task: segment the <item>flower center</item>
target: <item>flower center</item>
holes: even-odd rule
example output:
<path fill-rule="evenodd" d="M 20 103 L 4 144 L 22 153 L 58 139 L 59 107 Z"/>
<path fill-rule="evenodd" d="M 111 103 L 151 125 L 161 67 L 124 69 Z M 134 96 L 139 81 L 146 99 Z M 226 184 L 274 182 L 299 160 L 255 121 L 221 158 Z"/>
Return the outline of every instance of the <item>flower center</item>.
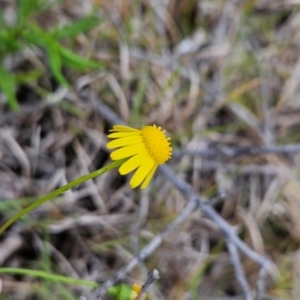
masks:
<path fill-rule="evenodd" d="M 170 138 L 166 138 L 165 134 L 164 133 L 166 132 L 161 130 L 161 127 L 158 127 L 155 125 L 151 126 L 144 126 L 141 130 L 142 135 L 144 140 L 144 143 L 149 153 L 156 162 L 158 164 L 162 164 L 166 162 L 171 157 L 172 153 L 172 148 L 170 144 Z"/>

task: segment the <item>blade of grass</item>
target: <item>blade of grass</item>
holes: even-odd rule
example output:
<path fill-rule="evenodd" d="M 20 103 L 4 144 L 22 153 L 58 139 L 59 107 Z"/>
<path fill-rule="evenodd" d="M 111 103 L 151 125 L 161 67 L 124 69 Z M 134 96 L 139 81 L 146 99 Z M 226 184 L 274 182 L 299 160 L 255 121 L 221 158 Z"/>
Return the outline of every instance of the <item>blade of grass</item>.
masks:
<path fill-rule="evenodd" d="M 17 20 L 16 26 L 18 27 L 22 26 L 27 19 L 34 13 L 35 13 L 40 5 L 40 1 L 38 0 L 27 0 L 25 1 L 21 0 L 17 0 L 18 9 Z"/>
<path fill-rule="evenodd" d="M 11 74 L 0 64 L 0 87 L 1 89 L 4 93 L 6 95 L 8 104 L 12 110 L 17 111 L 19 110 L 19 105 L 16 98 L 15 91 L 16 85 L 15 81 L 15 77 Z"/>
<path fill-rule="evenodd" d="M 59 39 L 69 37 L 74 37 L 93 28 L 97 26 L 101 21 L 98 17 L 92 16 L 90 16 L 68 25 L 61 28 L 56 28 L 51 34 L 55 39 Z"/>
<path fill-rule="evenodd" d="M 104 66 L 102 63 L 87 59 L 75 54 L 69 50 L 57 44 L 57 49 L 61 57 L 62 63 L 69 66 L 70 67 L 75 68 L 73 69 L 83 70 L 91 68 L 104 68 Z"/>
<path fill-rule="evenodd" d="M 62 64 L 61 57 L 59 51 L 58 44 L 57 44 L 52 41 L 46 41 L 46 48 L 49 64 L 49 66 L 55 78 L 64 86 L 68 87 L 69 85 L 68 81 L 66 79 L 62 73 Z"/>
<path fill-rule="evenodd" d="M 31 276 L 45 279 L 55 281 L 57 281 L 69 284 L 75 284 L 96 287 L 99 285 L 97 282 L 92 281 L 88 281 L 76 278 L 69 277 L 55 274 L 39 270 L 26 269 L 20 268 L 0 268 L 0 273 L 5 274 L 14 274 L 27 275 Z"/>
<path fill-rule="evenodd" d="M 35 45 L 45 47 L 48 59 L 49 66 L 51 70 L 53 75 L 60 84 L 67 87 L 70 85 L 62 73 L 62 62 L 59 49 L 59 45 L 53 37 L 48 33 L 44 31 L 37 25 L 32 23 L 28 23 L 28 30 L 23 33 L 23 38 L 28 42 Z"/>

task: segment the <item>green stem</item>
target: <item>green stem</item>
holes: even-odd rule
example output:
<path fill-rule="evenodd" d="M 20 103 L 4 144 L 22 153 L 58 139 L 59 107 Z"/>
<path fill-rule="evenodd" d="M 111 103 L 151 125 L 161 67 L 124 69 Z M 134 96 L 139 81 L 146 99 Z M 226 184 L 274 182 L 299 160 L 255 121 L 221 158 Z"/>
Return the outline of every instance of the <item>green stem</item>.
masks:
<path fill-rule="evenodd" d="M 104 167 L 93 172 L 78 178 L 55 190 L 44 196 L 9 219 L 0 229 L 0 235 L 12 224 L 24 215 L 28 213 L 42 204 L 64 192 L 78 185 L 96 177 L 106 172 L 118 167 L 124 163 L 127 159 L 128 158 L 120 160 L 119 160 L 112 163 Z"/>
<path fill-rule="evenodd" d="M 29 275 L 35 277 L 44 278 L 44 279 L 57 281 L 69 284 L 76 284 L 89 286 L 96 287 L 99 285 L 97 282 L 92 281 L 88 281 L 75 278 L 58 275 L 50 273 L 40 270 L 36 270 L 17 268 L 0 268 L 0 273 L 11 274 L 18 274 Z"/>

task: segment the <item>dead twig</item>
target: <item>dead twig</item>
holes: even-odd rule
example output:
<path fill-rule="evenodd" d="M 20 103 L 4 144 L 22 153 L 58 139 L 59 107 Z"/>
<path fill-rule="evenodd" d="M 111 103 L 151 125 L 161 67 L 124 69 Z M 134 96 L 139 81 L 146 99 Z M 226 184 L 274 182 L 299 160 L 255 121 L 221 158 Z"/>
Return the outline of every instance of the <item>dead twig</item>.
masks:
<path fill-rule="evenodd" d="M 207 158 L 213 158 L 220 157 L 233 158 L 244 155 L 249 155 L 253 156 L 263 154 L 282 154 L 280 155 L 296 154 L 300 153 L 300 144 L 289 144 L 285 145 L 274 145 L 266 146 L 240 147 L 221 147 L 208 149 L 186 150 L 182 150 L 174 149 L 174 157 L 178 157 L 184 155 L 199 156 Z"/>
<path fill-rule="evenodd" d="M 253 250 L 246 244 L 241 240 L 238 237 L 233 230 L 230 224 L 229 224 L 210 206 L 208 202 L 198 196 L 192 189 L 190 185 L 176 177 L 176 176 L 168 166 L 164 165 L 159 168 L 165 176 L 170 180 L 179 191 L 188 197 L 189 203 L 196 202 L 199 206 L 204 214 L 218 225 L 220 229 L 229 241 L 230 241 L 241 251 L 248 257 L 262 267 L 267 269 L 270 274 L 274 271 L 273 264 L 265 257 L 261 255 Z"/>
<path fill-rule="evenodd" d="M 86 296 L 81 296 L 79 300 L 101 300 L 105 295 L 108 289 L 114 285 L 118 282 L 124 279 L 127 274 L 136 266 L 137 266 L 139 262 L 143 261 L 153 253 L 160 246 L 167 235 L 171 232 L 189 216 L 192 211 L 197 208 L 197 202 L 193 201 L 190 201 L 174 221 L 167 226 L 164 231 L 154 237 L 147 246 L 142 249 L 137 255 L 121 268 L 112 276 L 108 279 L 100 286 L 93 291 L 90 295 Z"/>
<path fill-rule="evenodd" d="M 152 270 L 154 271 L 148 273 L 148 275 L 147 279 L 145 283 L 142 287 L 142 289 L 141 294 L 138 296 L 137 300 L 142 300 L 148 291 L 151 285 L 155 283 L 154 282 L 160 278 L 159 271 L 156 269 Z"/>
<path fill-rule="evenodd" d="M 243 292 L 244 296 L 246 300 L 253 300 L 253 298 L 251 290 L 247 280 L 245 276 L 245 273 L 241 264 L 239 253 L 237 250 L 237 248 L 230 240 L 226 240 L 227 247 L 230 255 L 231 262 L 234 268 L 235 274 L 235 276 Z"/>
<path fill-rule="evenodd" d="M 267 273 L 265 268 L 261 268 L 259 274 L 258 279 L 256 285 L 256 295 L 255 300 L 262 300 L 264 295 L 263 296 L 265 289 L 265 281 Z"/>

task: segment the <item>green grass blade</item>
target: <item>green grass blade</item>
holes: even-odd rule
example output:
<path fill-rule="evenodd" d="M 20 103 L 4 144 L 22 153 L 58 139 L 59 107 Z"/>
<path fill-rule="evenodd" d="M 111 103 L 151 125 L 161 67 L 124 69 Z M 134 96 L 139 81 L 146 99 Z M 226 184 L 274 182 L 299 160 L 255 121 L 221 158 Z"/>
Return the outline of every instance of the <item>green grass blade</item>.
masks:
<path fill-rule="evenodd" d="M 132 288 L 125 284 L 119 284 L 119 285 L 111 287 L 108 291 L 108 294 L 114 297 L 115 299 L 120 300 L 130 300 L 131 298 L 132 292 Z"/>
<path fill-rule="evenodd" d="M 17 20 L 17 26 L 21 27 L 24 23 L 30 16 L 31 15 L 36 12 L 40 5 L 41 5 L 39 0 L 25 0 L 27 1 L 21 0 L 17 0 L 18 9 Z"/>
<path fill-rule="evenodd" d="M 62 63 L 60 55 L 59 50 L 58 44 L 57 44 L 52 41 L 46 41 L 46 49 L 48 58 L 49 66 L 55 78 L 64 86 L 68 87 L 69 85 L 68 81 L 66 79 L 62 73 Z"/>
<path fill-rule="evenodd" d="M 61 194 L 74 187 L 89 180 L 101 175 L 119 166 L 127 160 L 127 158 L 122 160 L 116 161 L 104 167 L 93 172 L 78 178 L 59 188 L 51 192 L 38 200 L 15 215 L 8 220 L 0 229 L 0 234 L 1 234 L 11 225 L 20 218 L 34 209 L 46 202 Z"/>
<path fill-rule="evenodd" d="M 74 37 L 80 34 L 81 33 L 88 31 L 93 28 L 97 26 L 101 21 L 98 17 L 92 16 L 90 16 L 68 25 L 61 28 L 56 28 L 52 33 L 53 38 L 58 39 L 70 37 Z"/>
<path fill-rule="evenodd" d="M 49 66 L 53 75 L 58 82 L 64 86 L 68 87 L 69 85 L 68 81 L 67 81 L 62 72 L 62 62 L 59 50 L 59 45 L 52 36 L 48 33 L 44 31 L 38 26 L 35 24 L 28 24 L 28 30 L 23 33 L 23 38 L 28 42 L 36 45 L 45 47 L 47 55 Z"/>
<path fill-rule="evenodd" d="M 19 110 L 19 105 L 16 98 L 15 91 L 16 85 L 15 81 L 15 77 L 4 68 L 2 64 L 0 64 L 0 88 L 4 93 L 6 95 L 7 99 L 9 105 L 12 110 L 17 111 Z"/>
<path fill-rule="evenodd" d="M 4 58 L 5 56 L 11 52 L 13 52 L 16 50 L 18 50 L 17 45 L 18 47 L 18 42 L 15 37 L 16 31 L 14 27 L 8 25 L 3 15 L 3 13 L 0 8 L 0 60 Z"/>
<path fill-rule="evenodd" d="M 79 70 L 84 70 L 92 68 L 104 68 L 104 66 L 102 63 L 87 59 L 79 56 L 67 49 L 57 44 L 57 48 L 61 57 L 62 63 L 63 63 L 68 66 Z"/>
<path fill-rule="evenodd" d="M 27 45 L 33 44 L 33 45 L 41 47 L 45 47 L 45 37 L 46 33 L 45 33 L 36 25 L 28 22 L 26 30 L 23 30 L 20 34 L 21 38 L 24 40 Z"/>
<path fill-rule="evenodd" d="M 40 270 L 36 270 L 19 268 L 0 268 L 0 273 L 8 274 L 12 274 L 29 275 L 35 277 L 41 278 L 54 281 L 59 282 L 70 284 L 84 285 L 86 286 L 97 287 L 99 284 L 97 282 L 84 280 L 60 275 L 58 275 Z"/>

